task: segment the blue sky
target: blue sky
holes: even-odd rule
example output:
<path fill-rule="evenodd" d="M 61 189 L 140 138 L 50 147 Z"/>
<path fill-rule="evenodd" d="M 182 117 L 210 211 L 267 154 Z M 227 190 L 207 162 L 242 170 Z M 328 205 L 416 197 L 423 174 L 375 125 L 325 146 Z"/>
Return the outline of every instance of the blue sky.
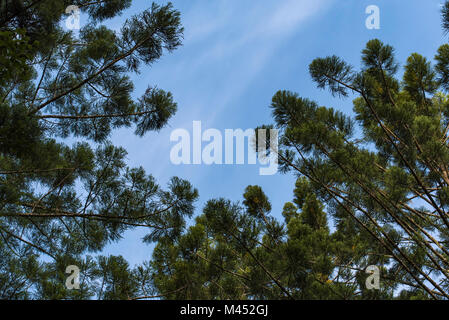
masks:
<path fill-rule="evenodd" d="M 170 163 L 170 150 L 175 143 L 170 143 L 170 134 L 174 129 L 182 128 L 192 132 L 192 121 L 202 121 L 203 130 L 210 128 L 223 129 L 246 129 L 272 123 L 269 105 L 275 92 L 282 89 L 290 90 L 326 106 L 335 108 L 348 114 L 352 114 L 352 101 L 333 98 L 328 92 L 317 89 L 308 72 L 308 66 L 314 58 L 336 54 L 356 67 L 360 67 L 360 53 L 369 39 L 378 38 L 395 47 L 397 60 L 403 65 L 410 53 L 417 52 L 432 59 L 440 45 L 446 41 L 440 26 L 440 0 L 262 0 L 180 0 L 171 2 L 181 12 L 185 33 L 183 46 L 174 52 L 166 55 L 158 63 L 143 68 L 141 73 L 132 77 L 136 87 L 136 96 L 140 96 L 149 85 L 155 85 L 172 93 L 178 105 L 178 111 L 166 128 L 156 133 L 150 133 L 141 138 L 134 136 L 132 129 L 116 130 L 111 139 L 114 144 L 123 146 L 128 152 L 128 165 L 133 166 L 143 166 L 163 187 L 173 175 L 189 180 L 199 190 L 200 198 L 196 205 L 196 214 L 200 214 L 206 200 L 222 197 L 241 202 L 245 186 L 258 184 L 262 187 L 272 203 L 272 214 L 280 218 L 284 203 L 292 200 L 295 177 L 290 175 L 259 176 L 259 166 L 251 165 L 214 166 L 174 165 Z M 134 230 L 126 233 L 121 241 L 108 246 L 104 253 L 124 256 L 133 265 L 150 259 L 152 247 L 142 243 L 141 239 L 146 234 L 146 230 Z M 365 8 L 369 5 L 377 5 L 380 9 L 380 30 L 368 30 L 365 26 Z M 152 2 L 135 0 L 132 7 L 119 18 L 109 22 L 109 27 L 117 29 L 127 17 L 149 7 Z M 167 1 L 155 1 L 163 5 Z"/>

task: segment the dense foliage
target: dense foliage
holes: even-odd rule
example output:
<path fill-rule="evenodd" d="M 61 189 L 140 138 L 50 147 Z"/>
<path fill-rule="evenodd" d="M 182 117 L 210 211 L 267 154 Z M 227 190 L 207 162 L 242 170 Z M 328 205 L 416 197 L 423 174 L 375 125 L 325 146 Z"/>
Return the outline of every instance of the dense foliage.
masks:
<path fill-rule="evenodd" d="M 280 130 L 280 146 L 269 151 L 279 153 L 282 171 L 297 174 L 291 202 L 285 203 L 281 219 L 273 218 L 270 201 L 259 186 L 247 186 L 241 203 L 220 198 L 208 201 L 199 215 L 191 222 L 198 193 L 188 181 L 173 177 L 165 190 L 141 168 L 130 168 L 125 164 L 126 151 L 108 141 L 113 129 L 134 126 L 136 136 L 164 127 L 178 107 L 170 93 L 151 86 L 136 100 L 130 74 L 139 72 L 141 65 L 153 64 L 166 52 L 171 52 L 181 45 L 183 31 L 179 13 L 170 5 L 155 5 L 126 21 L 119 32 L 109 29 L 106 22 L 130 8 L 131 0 L 90 1 L 86 0 L 5 0 L 1 2 L 0 29 L 0 299 L 142 299 L 147 298 L 188 299 L 449 299 L 449 95 L 449 44 L 444 44 L 437 51 L 434 64 L 415 52 L 406 61 L 401 79 L 393 48 L 376 39 L 369 41 L 362 53 L 362 66 L 358 71 L 337 56 L 316 59 L 310 65 L 310 74 L 317 86 L 343 98 L 354 95 L 354 118 L 288 91 L 278 91 L 272 99 L 273 125 L 262 126 Z M 143 241 L 156 243 L 152 259 L 133 269 L 122 256 L 102 256 L 101 252 L 107 244 L 120 239 L 125 231 L 134 228 L 144 228 L 149 231 Z M 88 19 L 79 32 L 64 29 L 65 9 L 75 4 Z M 381 288 L 369 291 L 365 284 L 367 267 L 374 265 L 381 269 Z M 80 290 L 69 290 L 65 284 L 69 264 L 81 268 Z M 443 29 L 449 32 L 449 1 L 442 9 Z"/>
<path fill-rule="evenodd" d="M 104 22 L 122 13 L 132 2 L 128 0 L 100 1 L 9 1 L 1 1 L 0 34 L 1 67 L 0 103 L 0 297 L 10 299 L 35 298 L 126 298 L 135 296 L 140 289 L 126 272 L 127 264 L 121 257 L 101 257 L 94 259 L 86 255 L 102 251 L 105 245 L 120 238 L 125 230 L 137 227 L 148 228 L 148 237 L 154 240 L 162 236 L 174 236 L 181 232 L 184 224 L 183 216 L 191 216 L 197 191 L 186 181 L 174 177 L 166 190 L 156 184 L 155 179 L 141 168 L 130 168 L 125 164 L 126 150 L 112 145 L 107 139 L 114 128 L 134 126 L 137 135 L 162 128 L 176 111 L 177 106 L 170 93 L 151 86 L 136 100 L 130 72 L 138 73 L 140 65 L 154 63 L 166 52 L 172 51 L 181 45 L 183 31 L 179 13 L 170 4 L 163 6 L 152 4 L 149 9 L 126 20 L 119 33 L 109 29 Z M 78 6 L 85 20 L 79 33 L 64 28 L 65 10 L 70 4 Z M 81 290 L 68 291 L 65 286 L 66 270 L 67 265 L 79 265 L 86 279 L 82 279 Z M 75 141 L 70 146 L 67 141 Z"/>
<path fill-rule="evenodd" d="M 244 195 L 243 207 L 222 199 L 208 202 L 203 215 L 197 218 L 196 225 L 175 242 L 162 240 L 155 251 L 156 285 L 163 291 L 186 288 L 169 296 L 174 298 L 270 299 L 449 299 L 449 107 L 449 44 L 441 45 L 435 57 L 435 65 L 418 53 L 412 53 L 405 63 L 402 79 L 398 79 L 399 65 L 395 60 L 393 47 L 375 39 L 368 42 L 362 53 L 362 65 L 359 71 L 337 56 L 315 59 L 310 65 L 310 75 L 320 89 L 329 89 L 332 94 L 344 98 L 354 94 L 354 118 L 288 91 L 279 91 L 274 95 L 271 106 L 275 124 L 260 127 L 278 129 L 281 133 L 280 146 L 269 150 L 278 153 L 283 172 L 293 172 L 298 176 L 293 203 L 285 203 L 283 223 L 269 217 L 271 205 L 259 187 L 249 186 Z M 377 266 L 381 272 L 380 290 L 366 290 L 367 266 Z M 449 1 L 443 7 L 443 28 L 449 32 Z M 334 231 L 330 233 L 327 219 L 333 220 Z"/>

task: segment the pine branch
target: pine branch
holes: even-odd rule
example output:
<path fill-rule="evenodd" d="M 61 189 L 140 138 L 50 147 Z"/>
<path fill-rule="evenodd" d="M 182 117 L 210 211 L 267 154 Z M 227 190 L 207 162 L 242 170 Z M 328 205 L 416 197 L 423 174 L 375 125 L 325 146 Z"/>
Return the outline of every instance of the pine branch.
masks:
<path fill-rule="evenodd" d="M 149 111 L 147 111 L 131 113 L 121 114 L 105 114 L 99 115 L 101 114 L 91 115 L 81 115 L 77 116 L 73 115 L 43 115 L 37 116 L 37 118 L 42 119 L 66 119 L 81 120 L 85 120 L 101 118 L 112 118 L 123 117 L 138 116 L 150 114 L 156 112 L 153 110 Z"/>
<path fill-rule="evenodd" d="M 179 289 L 162 294 L 160 294 L 152 296 L 142 296 L 128 299 L 131 300 L 136 300 L 153 299 L 158 298 L 165 297 L 172 294 L 179 292 L 187 288 L 187 286 L 184 286 L 180 288 Z"/>
<path fill-rule="evenodd" d="M 68 90 L 64 92 L 59 94 L 37 107 L 29 111 L 28 115 L 33 115 L 50 104 L 67 95 L 80 88 L 113 66 L 117 63 L 131 55 L 138 49 L 146 42 L 150 40 L 153 37 L 154 33 L 152 33 L 147 37 L 139 42 L 127 52 L 123 54 L 116 58 L 100 69 L 96 72 L 89 76 L 87 78 Z"/>

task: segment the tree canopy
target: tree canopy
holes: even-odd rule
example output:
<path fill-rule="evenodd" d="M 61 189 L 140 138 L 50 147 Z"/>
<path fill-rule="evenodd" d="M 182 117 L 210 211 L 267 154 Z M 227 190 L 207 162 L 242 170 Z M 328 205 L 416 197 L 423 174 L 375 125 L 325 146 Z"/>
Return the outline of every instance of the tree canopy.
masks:
<path fill-rule="evenodd" d="M 353 97 L 354 117 L 318 104 L 291 91 L 281 90 L 273 96 L 271 106 L 274 123 L 261 127 L 279 129 L 280 145 L 268 151 L 278 153 L 281 171 L 297 175 L 291 201 L 284 204 L 281 219 L 275 218 L 270 200 L 260 186 L 250 185 L 244 190 L 242 202 L 221 198 L 209 200 L 193 220 L 198 192 L 188 181 L 174 176 L 164 188 L 142 168 L 131 168 L 126 163 L 126 150 L 113 145 L 109 138 L 113 130 L 131 126 L 138 137 L 163 128 L 178 109 L 175 97 L 153 84 L 142 93 L 135 93 L 131 75 L 181 46 L 183 35 L 180 14 L 172 5 L 152 4 L 147 10 L 127 19 L 119 31 L 110 30 L 105 23 L 130 8 L 131 0 L 89 1 L 7 0 L 1 2 L 0 25 L 0 267 L 0 299 L 9 299 L 351 299 L 449 299 L 449 71 L 449 44 L 443 44 L 437 51 L 433 61 L 413 52 L 401 69 L 395 58 L 393 47 L 377 39 L 369 41 L 361 52 L 362 64 L 358 70 L 338 56 L 316 58 L 309 66 L 310 76 L 319 89 L 327 89 L 335 96 L 343 98 Z M 151 260 L 133 268 L 122 256 L 101 256 L 106 244 L 120 240 L 125 230 L 143 228 L 148 231 L 143 241 L 156 244 Z M 65 9 L 75 4 L 88 19 L 78 33 L 64 29 Z M 365 284 L 367 266 L 377 266 L 381 272 L 381 289 L 369 290 Z M 81 269 L 80 290 L 69 290 L 65 284 L 69 264 Z M 442 8 L 442 29 L 449 33 L 449 0 Z"/>
<path fill-rule="evenodd" d="M 251 186 L 245 191 L 243 206 L 221 199 L 208 202 L 196 223 L 176 243 L 161 241 L 155 251 L 156 284 L 162 291 L 184 286 L 185 291 L 173 293 L 174 298 L 232 299 L 449 299 L 449 143 L 449 83 L 449 44 L 444 44 L 437 51 L 434 64 L 418 53 L 412 53 L 405 63 L 402 77 L 393 47 L 373 38 L 362 51 L 361 68 L 357 70 L 338 56 L 317 58 L 309 66 L 310 76 L 320 89 L 328 89 L 335 97 L 346 98 L 353 95 L 354 117 L 305 98 L 294 92 L 282 90 L 273 95 L 271 106 L 274 124 L 260 127 L 278 129 L 280 133 L 280 146 L 269 151 L 278 153 L 282 171 L 295 173 L 298 178 L 294 191 L 293 203 L 285 204 L 283 214 L 285 220 L 281 222 L 269 216 L 271 205 L 259 186 Z M 381 274 L 380 290 L 368 290 L 365 284 L 368 266 L 378 266 Z M 449 1 L 442 8 L 443 30 L 449 31 Z M 328 219 L 334 223 L 333 232 L 328 228 Z"/>
<path fill-rule="evenodd" d="M 1 73 L 0 97 L 0 297 L 11 299 L 34 298 L 124 298 L 133 297 L 139 289 L 127 282 L 132 278 L 127 272 L 127 262 L 120 257 L 101 257 L 94 259 L 87 254 L 99 253 L 108 243 L 119 240 L 126 229 L 141 227 L 148 229 L 148 239 L 154 240 L 162 236 L 176 236 L 185 224 L 183 217 L 192 215 L 197 192 L 187 181 L 174 177 L 166 189 L 158 185 L 155 179 L 141 168 L 130 168 L 125 164 L 126 150 L 115 146 L 108 140 L 113 129 L 134 126 L 137 136 L 162 128 L 176 111 L 177 105 L 170 93 L 151 85 L 137 100 L 129 73 L 138 73 L 141 66 L 154 63 L 166 52 L 171 52 L 181 45 L 183 33 L 179 12 L 170 4 L 162 6 L 154 3 L 146 10 L 126 20 L 118 33 L 110 29 L 103 23 L 120 14 L 130 6 L 130 0 L 98 1 L 2 1 L 0 24 Z M 77 34 L 71 30 L 65 30 L 60 23 L 67 18 L 65 7 L 76 4 L 88 21 Z M 71 292 L 65 288 L 65 270 L 68 265 L 78 265 L 91 283 Z M 103 285 L 95 286 L 100 277 Z"/>

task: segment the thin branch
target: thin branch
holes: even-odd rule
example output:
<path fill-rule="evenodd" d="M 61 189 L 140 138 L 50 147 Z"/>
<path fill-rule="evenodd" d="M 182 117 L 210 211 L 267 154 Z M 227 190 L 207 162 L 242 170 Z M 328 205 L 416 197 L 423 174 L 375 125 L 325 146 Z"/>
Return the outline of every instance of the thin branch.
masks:
<path fill-rule="evenodd" d="M 128 299 L 131 300 L 138 300 L 149 299 L 153 299 L 158 298 L 165 297 L 171 294 L 176 293 L 183 290 L 187 288 L 187 286 L 184 286 L 180 288 L 179 289 L 162 294 L 151 296 L 142 296 Z"/>

